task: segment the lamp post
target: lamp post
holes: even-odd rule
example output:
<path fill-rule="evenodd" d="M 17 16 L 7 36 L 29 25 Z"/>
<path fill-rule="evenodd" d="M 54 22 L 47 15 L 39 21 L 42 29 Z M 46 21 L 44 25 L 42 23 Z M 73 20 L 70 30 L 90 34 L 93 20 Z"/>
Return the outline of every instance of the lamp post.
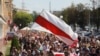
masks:
<path fill-rule="evenodd" d="M 20 24 L 20 28 L 22 25 L 23 24 Z"/>
<path fill-rule="evenodd" d="M 63 17 L 64 16 L 60 15 L 60 19 L 63 19 Z"/>
<path fill-rule="evenodd" d="M 21 22 L 18 27 L 19 27 L 20 30 L 22 26 Z"/>

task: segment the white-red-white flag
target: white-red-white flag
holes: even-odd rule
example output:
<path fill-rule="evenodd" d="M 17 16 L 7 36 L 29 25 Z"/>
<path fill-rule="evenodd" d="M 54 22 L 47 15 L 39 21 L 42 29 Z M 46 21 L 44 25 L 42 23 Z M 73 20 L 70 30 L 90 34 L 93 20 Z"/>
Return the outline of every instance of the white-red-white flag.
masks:
<path fill-rule="evenodd" d="M 65 56 L 64 53 L 56 52 L 52 53 L 55 55 L 53 56 Z"/>
<path fill-rule="evenodd" d="M 43 11 L 36 19 L 36 20 L 32 26 L 31 28 L 37 30 L 43 31 L 54 34 L 55 35 L 62 41 L 68 45 L 72 45 L 74 42 L 75 41 L 77 40 L 78 35 L 75 33 L 73 31 L 69 25 L 67 24 L 62 20 L 54 15 L 47 11 Z"/>

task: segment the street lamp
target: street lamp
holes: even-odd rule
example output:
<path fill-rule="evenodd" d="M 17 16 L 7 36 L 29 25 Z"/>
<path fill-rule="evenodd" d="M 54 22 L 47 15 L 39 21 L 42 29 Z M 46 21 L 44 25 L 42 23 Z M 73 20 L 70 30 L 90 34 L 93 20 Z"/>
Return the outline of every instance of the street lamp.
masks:
<path fill-rule="evenodd" d="M 18 25 L 21 27 L 22 25 L 23 24 Z"/>
<path fill-rule="evenodd" d="M 63 17 L 64 16 L 60 15 L 60 19 L 63 19 Z"/>

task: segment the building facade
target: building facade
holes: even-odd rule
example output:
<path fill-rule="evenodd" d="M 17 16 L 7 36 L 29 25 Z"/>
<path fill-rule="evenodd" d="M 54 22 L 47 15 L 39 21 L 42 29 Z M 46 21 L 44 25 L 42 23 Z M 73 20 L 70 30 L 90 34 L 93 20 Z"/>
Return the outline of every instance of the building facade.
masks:
<path fill-rule="evenodd" d="M 0 0 L 0 52 L 1 50 L 4 54 L 4 49 L 3 49 L 6 42 L 5 43 L 5 38 L 8 31 L 10 27 L 9 28 L 10 23 L 12 20 L 12 0 Z"/>
<path fill-rule="evenodd" d="M 12 19 L 12 0 L 0 0 L 0 39 L 4 38 L 9 29 L 9 24 L 11 23 Z"/>

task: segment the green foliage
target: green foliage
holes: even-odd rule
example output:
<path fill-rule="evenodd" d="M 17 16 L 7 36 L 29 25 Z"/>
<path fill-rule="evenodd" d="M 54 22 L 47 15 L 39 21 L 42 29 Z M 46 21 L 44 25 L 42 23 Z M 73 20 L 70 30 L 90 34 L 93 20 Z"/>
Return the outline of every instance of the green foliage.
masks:
<path fill-rule="evenodd" d="M 17 12 L 17 9 L 15 8 L 14 7 L 12 13 L 13 11 L 13 18 Z"/>
<path fill-rule="evenodd" d="M 24 28 L 22 27 L 28 26 L 29 23 L 32 22 L 32 18 L 33 19 L 31 14 L 30 14 L 26 12 L 24 12 L 20 11 L 16 13 L 14 17 L 14 23 L 20 27 L 18 28 Z"/>
<path fill-rule="evenodd" d="M 32 15 L 31 13 L 33 19 L 33 23 L 34 22 L 38 15 L 36 11 L 33 11 Z"/>
<path fill-rule="evenodd" d="M 77 24 L 77 25 L 81 27 L 83 29 L 85 29 L 85 26 L 88 26 L 90 24 L 92 28 L 93 26 L 97 28 L 97 31 L 100 27 L 100 7 L 96 8 L 91 10 L 91 8 L 84 5 L 80 3 L 75 6 L 72 2 L 72 5 L 69 7 L 62 10 L 61 15 L 63 16 L 63 20 L 67 23 L 73 25 L 75 27 L 76 22 Z"/>
<path fill-rule="evenodd" d="M 62 14 L 64 18 L 65 22 L 67 22 L 69 24 L 75 24 L 77 20 L 77 12 L 76 8 L 74 4 L 73 3 L 70 7 L 66 8 L 62 11 Z"/>
<path fill-rule="evenodd" d="M 6 46 L 5 49 L 6 47 L 5 56 L 9 56 L 10 54 L 11 42 L 12 41 L 8 41 Z"/>
<path fill-rule="evenodd" d="M 76 7 L 72 2 L 72 5 L 70 7 L 66 8 L 63 10 L 62 11 L 61 15 L 63 15 L 64 21 L 68 23 L 69 24 L 73 25 L 75 27 L 77 26 L 75 24 L 77 23 L 80 27 L 84 29 L 85 26 L 88 25 L 89 19 L 89 15 L 90 11 L 91 10 L 87 9 L 86 8 L 83 4 L 78 4 Z M 84 8 L 85 8 L 86 9 L 84 9 Z"/>
<path fill-rule="evenodd" d="M 12 47 L 16 47 L 18 50 L 20 48 L 20 44 L 17 36 L 14 36 L 12 39 L 11 47 L 12 45 Z"/>
<path fill-rule="evenodd" d="M 94 15 L 92 16 L 94 16 L 93 21 L 95 22 L 92 22 L 96 25 L 97 29 L 98 30 L 100 26 L 100 8 L 98 8 L 93 11 Z M 95 19 L 94 20 L 94 18 L 95 18 Z"/>
<path fill-rule="evenodd" d="M 65 8 L 61 13 L 62 16 L 63 14 L 63 19 L 67 24 L 68 22 L 68 18 L 67 20 L 68 15 L 67 14 L 67 10 Z"/>

